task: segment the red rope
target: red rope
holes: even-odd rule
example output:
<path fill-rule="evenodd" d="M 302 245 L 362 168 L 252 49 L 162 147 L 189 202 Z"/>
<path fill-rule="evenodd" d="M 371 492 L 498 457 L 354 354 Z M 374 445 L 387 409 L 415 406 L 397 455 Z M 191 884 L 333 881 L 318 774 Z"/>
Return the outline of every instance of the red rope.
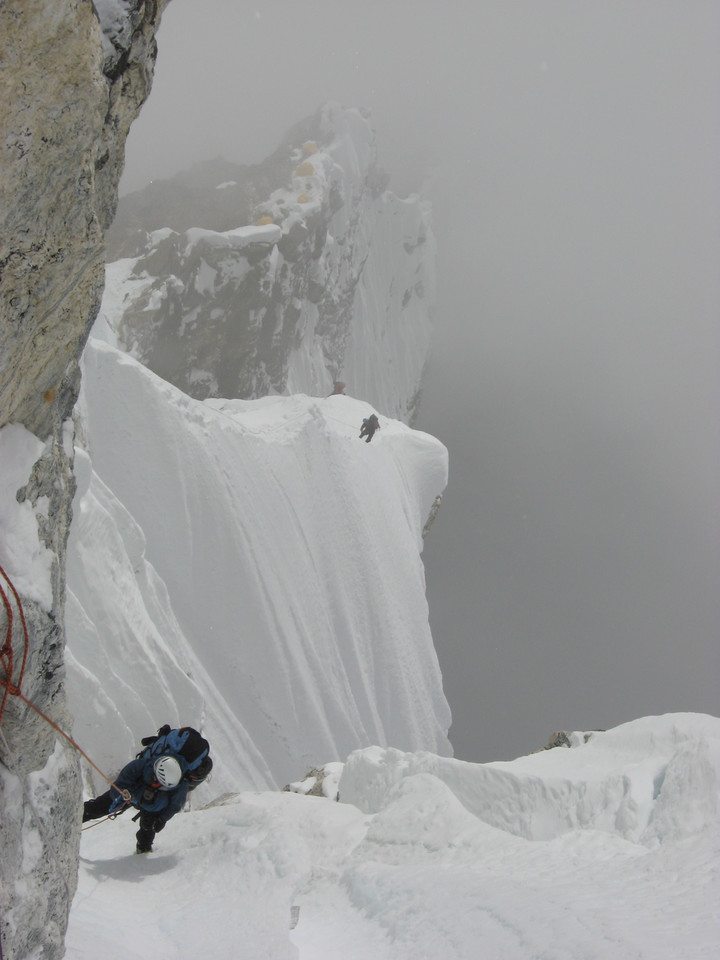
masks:
<path fill-rule="evenodd" d="M 23 630 L 24 645 L 22 661 L 17 685 L 12 685 L 12 676 L 14 668 L 14 658 L 12 644 L 12 640 L 14 619 L 12 606 L 1 583 L 0 590 L 8 621 L 5 640 L 0 651 L 0 657 L 5 673 L 5 680 L 0 679 L 0 684 L 4 686 L 5 690 L 0 708 L 0 722 L 4 712 L 8 696 L 19 692 L 26 666 L 29 644 L 27 626 L 21 601 L 15 587 L 3 568 L 0 565 L 0 574 L 8 585 L 12 593 L 19 612 Z"/>
<path fill-rule="evenodd" d="M 129 791 L 120 789 L 89 757 L 70 736 L 36 706 L 26 698 L 20 689 L 26 667 L 29 645 L 28 629 L 21 600 L 11 580 L 0 564 L 0 575 L 7 584 L 11 592 L 18 610 L 22 627 L 24 648 L 17 683 L 13 683 L 14 661 L 14 654 L 12 645 L 14 618 L 12 605 L 3 586 L 0 581 L 0 592 L 7 619 L 7 627 L 5 637 L 0 652 L 0 664 L 6 676 L 0 678 L 0 684 L 4 689 L 0 706 L 0 722 L 2 719 L 9 696 L 14 696 L 21 700 L 34 711 L 73 746 L 100 775 L 105 781 L 123 797 L 124 802 L 118 813 L 122 811 L 132 800 Z M 2 931 L 0 931 L 0 960 L 4 957 L 2 941 Z M 105 819 L 112 819 L 118 814 L 113 814 Z M 3 741 L 7 748 L 7 742 L 3 736 Z M 68 897 L 72 896 L 68 888 Z"/>
<path fill-rule="evenodd" d="M 2 648 L 0 648 L 0 661 L 4 669 L 6 678 L 11 679 L 13 670 L 13 653 L 11 643 L 13 620 L 12 608 L 0 583 L 0 591 L 5 609 L 8 623 L 6 636 Z M 7 683 L 5 689 L 0 707 L 0 720 L 2 719 L 9 691 Z"/>
<path fill-rule="evenodd" d="M 121 789 L 98 767 L 78 744 L 53 721 L 25 696 L 20 689 L 26 666 L 29 646 L 28 631 L 21 600 L 13 584 L 4 569 L 0 565 L 0 574 L 9 586 L 18 609 L 23 629 L 24 646 L 21 666 L 17 684 L 12 683 L 14 657 L 12 648 L 13 618 L 12 606 L 1 583 L 0 592 L 7 615 L 8 623 L 5 640 L 0 651 L 0 656 L 5 674 L 4 678 L 0 677 L 0 686 L 5 687 L 0 710 L 0 722 L 3 716 L 8 696 L 15 696 L 35 712 L 76 749 L 110 786 L 123 796 L 127 803 L 130 799 L 129 791 Z"/>

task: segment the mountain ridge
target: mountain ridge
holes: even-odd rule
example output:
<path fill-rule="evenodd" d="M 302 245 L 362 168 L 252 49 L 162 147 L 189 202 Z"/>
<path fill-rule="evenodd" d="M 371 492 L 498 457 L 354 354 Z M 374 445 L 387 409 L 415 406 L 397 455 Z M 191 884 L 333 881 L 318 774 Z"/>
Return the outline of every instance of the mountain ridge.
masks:
<path fill-rule="evenodd" d="M 337 380 L 388 415 L 412 422 L 416 414 L 423 374 L 430 348 L 435 312 L 435 246 L 429 205 L 418 197 L 400 198 L 385 188 L 387 178 L 378 166 L 374 132 L 364 112 L 330 103 L 289 133 L 280 147 L 265 163 L 246 168 L 215 159 L 121 200 L 116 220 L 117 240 L 109 246 L 124 256 L 107 265 L 108 281 L 114 288 L 109 305 L 104 304 L 100 312 L 116 343 L 169 382 L 198 399 L 217 397 L 250 399 L 273 393 L 329 394 Z"/>

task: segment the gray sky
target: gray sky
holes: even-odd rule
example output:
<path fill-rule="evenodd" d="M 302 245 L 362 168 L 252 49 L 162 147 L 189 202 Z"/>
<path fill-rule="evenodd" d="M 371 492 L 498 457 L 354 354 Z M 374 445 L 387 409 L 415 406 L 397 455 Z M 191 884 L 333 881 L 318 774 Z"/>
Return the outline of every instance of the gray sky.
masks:
<path fill-rule="evenodd" d="M 458 757 L 474 760 L 509 758 L 541 746 L 554 729 L 605 728 L 642 715 L 675 711 L 720 712 L 720 0 L 463 0 L 323 0 L 241 3 L 236 0 L 172 0 L 163 17 L 154 91 L 129 136 L 123 192 L 213 156 L 257 163 L 274 150 L 287 130 L 328 99 L 371 109 L 381 159 L 398 193 L 420 187 L 433 200 L 439 249 L 438 339 L 418 426 L 436 434 L 450 449 L 451 483 L 425 552 L 431 622 L 454 719 L 451 735 Z"/>

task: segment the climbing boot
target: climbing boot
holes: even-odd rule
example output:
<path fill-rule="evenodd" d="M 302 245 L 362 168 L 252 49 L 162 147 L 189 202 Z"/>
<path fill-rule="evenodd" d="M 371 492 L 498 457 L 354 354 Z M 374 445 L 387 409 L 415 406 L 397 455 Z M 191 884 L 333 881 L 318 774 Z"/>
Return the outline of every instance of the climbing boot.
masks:
<path fill-rule="evenodd" d="M 154 838 L 154 832 L 141 829 L 136 833 L 136 853 L 139 854 L 152 852 L 152 846 Z"/>

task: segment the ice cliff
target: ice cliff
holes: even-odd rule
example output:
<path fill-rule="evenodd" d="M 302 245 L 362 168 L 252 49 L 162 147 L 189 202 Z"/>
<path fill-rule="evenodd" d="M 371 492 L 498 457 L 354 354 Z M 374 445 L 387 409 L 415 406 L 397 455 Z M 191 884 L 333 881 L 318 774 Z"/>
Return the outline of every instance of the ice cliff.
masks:
<path fill-rule="evenodd" d="M 449 716 L 429 627 L 421 553 L 423 526 L 447 478 L 447 451 L 438 440 L 385 416 L 371 445 L 357 437 L 368 404 L 346 396 L 197 401 L 168 384 L 127 355 L 92 337 L 85 353 L 79 418 L 78 491 L 68 553 L 68 686 L 78 736 L 110 770 L 135 753 L 140 737 L 166 721 L 200 725 L 215 747 L 216 769 L 200 800 L 243 787 L 279 787 L 321 762 L 342 759 L 356 747 L 382 743 L 449 754 Z"/>

